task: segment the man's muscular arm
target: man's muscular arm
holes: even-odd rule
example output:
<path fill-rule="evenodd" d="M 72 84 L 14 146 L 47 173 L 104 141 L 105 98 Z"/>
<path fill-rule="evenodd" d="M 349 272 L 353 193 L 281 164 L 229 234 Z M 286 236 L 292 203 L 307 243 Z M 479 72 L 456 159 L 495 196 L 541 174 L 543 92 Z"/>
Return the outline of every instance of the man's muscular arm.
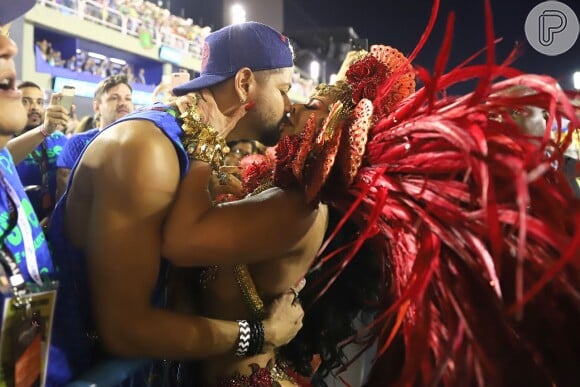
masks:
<path fill-rule="evenodd" d="M 173 146 L 161 132 L 146 121 L 119 124 L 119 142 L 113 141 L 107 157 L 93 173 L 95 177 L 94 199 L 91 208 L 87 246 L 89 281 L 98 331 L 103 344 L 107 350 L 117 355 L 176 359 L 199 358 L 226 353 L 233 353 L 238 333 L 237 323 L 213 320 L 200 317 L 188 316 L 152 307 L 149 302 L 159 274 L 160 264 L 161 227 L 179 182 L 179 166 Z M 266 324 L 266 333 L 277 346 L 294 335 L 301 324 L 292 327 L 293 322 L 301 318 L 301 312 L 288 304 L 286 314 L 288 322 L 283 334 L 278 320 L 276 333 L 270 323 Z"/>

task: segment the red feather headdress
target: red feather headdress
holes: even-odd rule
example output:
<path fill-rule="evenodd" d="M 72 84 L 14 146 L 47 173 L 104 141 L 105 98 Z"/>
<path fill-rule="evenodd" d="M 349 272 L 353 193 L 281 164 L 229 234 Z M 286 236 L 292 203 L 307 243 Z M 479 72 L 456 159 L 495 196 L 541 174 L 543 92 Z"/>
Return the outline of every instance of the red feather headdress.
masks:
<path fill-rule="evenodd" d="M 284 138 L 277 148 L 276 185 L 283 187 L 303 187 L 311 200 L 318 198 L 341 211 L 360 226 L 359 239 L 343 249 L 347 254 L 339 265 L 327 269 L 326 290 L 367 240 L 372 240 L 382 248 L 376 253 L 394 286 L 383 291 L 390 302 L 367 329 L 380 345 L 370 384 L 382 387 L 388 379 L 397 385 L 548 385 L 579 380 L 580 338 L 577 332 L 580 316 L 580 202 L 574 198 L 564 176 L 555 168 L 579 123 L 574 108 L 555 80 L 547 76 L 523 74 L 509 65 L 514 55 L 501 64 L 495 63 L 493 31 L 489 1 L 485 1 L 487 25 L 487 63 L 479 66 L 465 63 L 448 72 L 444 71 L 451 45 L 454 15 L 450 16 L 446 36 L 432 75 L 422 68 L 415 69 L 424 86 L 414 93 L 414 71 L 409 63 L 428 37 L 439 4 L 436 0 L 429 26 L 409 60 L 390 47 L 379 46 L 348 68 L 346 85 L 350 91 L 350 98 L 336 102 L 321 129 L 311 119 L 300 135 Z M 532 139 L 517 126 L 509 112 L 530 105 L 545 109 L 549 115 L 547 129 L 564 116 L 571 121 L 563 142 L 551 142 L 549 128 L 543 138 Z M 462 96 L 445 96 L 446 88 L 469 79 L 480 80 L 473 93 Z M 395 371 L 388 361 L 393 359 L 393 342 L 402 341 L 404 356 L 402 367 Z M 508 91 L 517 86 L 524 86 L 533 92 L 526 97 L 510 97 Z M 320 268 L 336 252 L 324 252 L 324 247 L 316 268 Z"/>

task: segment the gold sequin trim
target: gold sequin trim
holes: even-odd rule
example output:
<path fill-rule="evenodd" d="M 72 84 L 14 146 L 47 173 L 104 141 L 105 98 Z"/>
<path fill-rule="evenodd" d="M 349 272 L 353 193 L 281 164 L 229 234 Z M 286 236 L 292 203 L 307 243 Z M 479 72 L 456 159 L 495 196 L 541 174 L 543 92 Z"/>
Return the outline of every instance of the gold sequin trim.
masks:
<path fill-rule="evenodd" d="M 230 151 L 224 138 L 212 127 L 202 121 L 196 105 L 194 105 L 180 116 L 183 121 L 182 127 L 184 134 L 182 141 L 184 148 L 190 159 L 206 162 L 211 165 L 214 170 L 218 171 L 223 162 L 225 155 Z"/>
<path fill-rule="evenodd" d="M 236 264 L 234 267 L 235 276 L 245 302 L 249 308 L 254 318 L 262 320 L 266 317 L 266 313 L 264 303 L 259 295 L 249 272 L 247 265 L 243 264 Z"/>

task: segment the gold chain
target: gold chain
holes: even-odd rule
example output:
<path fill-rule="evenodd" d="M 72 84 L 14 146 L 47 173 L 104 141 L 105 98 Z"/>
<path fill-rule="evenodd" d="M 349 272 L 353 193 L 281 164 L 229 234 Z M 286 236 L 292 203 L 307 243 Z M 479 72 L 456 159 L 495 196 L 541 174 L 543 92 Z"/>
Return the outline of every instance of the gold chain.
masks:
<path fill-rule="evenodd" d="M 219 134 L 217 130 L 202 121 L 196 103 L 180 116 L 183 121 L 182 127 L 184 134 L 182 141 L 184 148 L 190 159 L 206 162 L 211 165 L 213 169 L 217 171 L 223 163 L 224 157 L 229 151 L 225 138 Z"/>

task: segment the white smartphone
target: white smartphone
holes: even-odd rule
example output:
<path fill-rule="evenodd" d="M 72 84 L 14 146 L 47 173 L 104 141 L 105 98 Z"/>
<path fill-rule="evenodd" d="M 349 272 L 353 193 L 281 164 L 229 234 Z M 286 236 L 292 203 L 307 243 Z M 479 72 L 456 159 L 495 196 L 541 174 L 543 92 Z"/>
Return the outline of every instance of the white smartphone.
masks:
<path fill-rule="evenodd" d="M 187 72 L 178 72 L 176 73 L 172 73 L 171 78 L 171 85 L 172 89 L 183 84 L 190 81 L 190 74 Z"/>
<path fill-rule="evenodd" d="M 71 86 L 65 85 L 61 91 L 61 97 L 59 103 L 61 107 L 62 105 L 70 114 L 73 101 L 75 94 L 75 87 Z"/>

